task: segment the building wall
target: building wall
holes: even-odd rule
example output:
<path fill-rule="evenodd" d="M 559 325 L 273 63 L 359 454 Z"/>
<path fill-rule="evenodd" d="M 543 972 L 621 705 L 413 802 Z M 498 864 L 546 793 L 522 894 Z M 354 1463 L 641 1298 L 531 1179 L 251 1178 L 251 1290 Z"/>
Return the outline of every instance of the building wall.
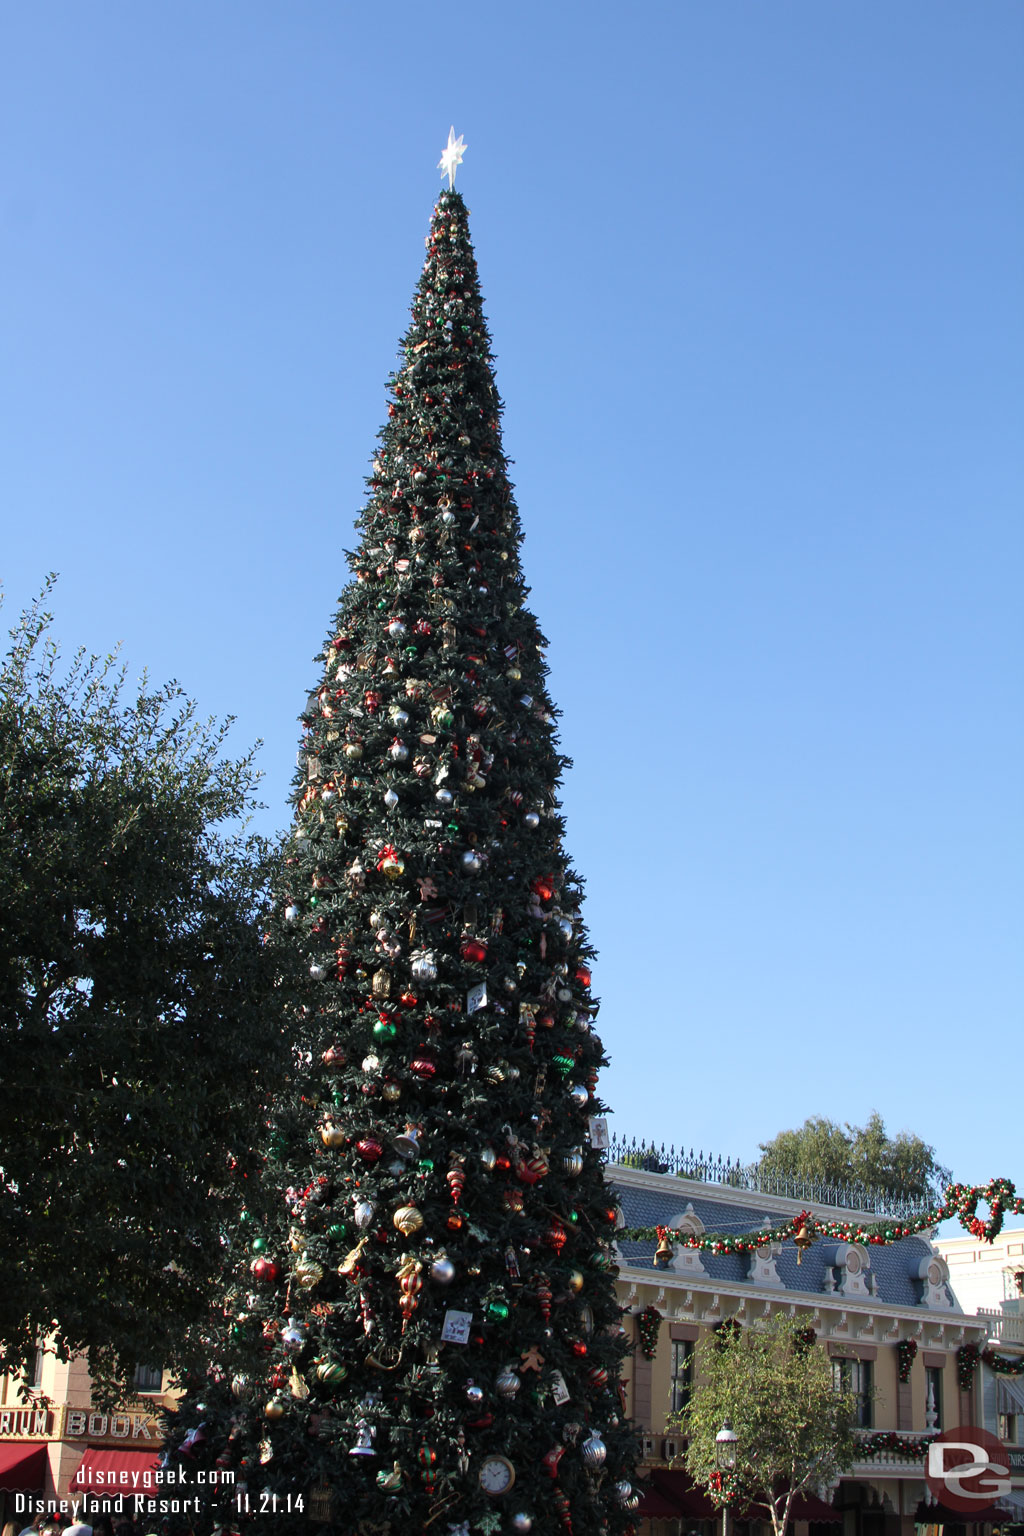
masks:
<path fill-rule="evenodd" d="M 140 1394 L 122 1413 L 110 1414 L 96 1409 L 92 1400 L 92 1385 L 85 1357 L 77 1356 L 64 1363 L 49 1353 L 44 1353 L 40 1383 L 28 1389 L 17 1376 L 0 1377 L 0 1446 L 45 1444 L 46 1450 L 46 1474 L 41 1487 L 25 1491 L 52 1504 L 71 1498 L 69 1487 L 88 1447 L 158 1453 L 162 1440 L 162 1430 L 158 1416 L 160 1408 L 175 1401 L 164 1374 L 159 1392 Z M 28 1524 L 14 1492 L 0 1492 L 0 1524 L 14 1518 Z M 45 1402 L 46 1407 L 28 1407 Z"/>
<path fill-rule="evenodd" d="M 870 1433 L 891 1430 L 922 1439 L 937 1428 L 975 1423 L 975 1394 L 959 1391 L 956 1350 L 964 1343 L 983 1343 L 985 1325 L 966 1315 L 945 1283 L 945 1268 L 928 1238 L 909 1238 L 885 1248 L 858 1249 L 855 1263 L 844 1246 L 819 1239 L 798 1266 L 793 1245 L 770 1245 L 756 1257 L 732 1255 L 727 1261 L 697 1250 L 678 1250 L 667 1267 L 654 1268 L 652 1244 L 622 1243 L 619 1295 L 632 1317 L 634 1348 L 625 1375 L 625 1406 L 647 1436 L 646 1468 L 664 1467 L 670 1401 L 673 1336 L 698 1342 L 721 1320 L 731 1316 L 746 1327 L 780 1309 L 816 1331 L 816 1346 L 832 1355 L 871 1359 L 875 1397 Z M 781 1223 L 799 1212 L 799 1203 L 632 1169 L 610 1170 L 626 1212 L 626 1225 L 679 1225 L 685 1230 L 749 1230 Z M 923 1458 L 889 1454 L 858 1463 L 834 1493 L 834 1506 L 842 1512 L 842 1536 L 914 1536 L 915 1514 L 927 1496 Z M 653 1303 L 663 1317 L 655 1360 L 646 1363 L 640 1350 L 636 1315 Z M 941 1425 L 930 1424 L 926 1394 L 927 1367 L 941 1371 Z M 912 1338 L 918 1347 L 907 1384 L 899 1383 L 897 1343 Z M 871 1214 L 815 1209 L 817 1217 L 875 1219 Z M 656 1536 L 672 1527 L 650 1522 Z M 809 1536 L 798 1524 L 792 1536 Z"/>

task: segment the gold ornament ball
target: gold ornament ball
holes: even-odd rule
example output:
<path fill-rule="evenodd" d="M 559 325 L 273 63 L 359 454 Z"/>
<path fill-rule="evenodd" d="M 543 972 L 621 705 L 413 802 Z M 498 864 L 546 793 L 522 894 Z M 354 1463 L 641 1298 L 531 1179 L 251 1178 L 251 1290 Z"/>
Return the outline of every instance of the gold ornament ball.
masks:
<path fill-rule="evenodd" d="M 274 1398 L 267 1402 L 264 1411 L 265 1417 L 270 1420 L 279 1420 L 283 1415 L 285 1410 L 283 1402 L 280 1399 Z"/>
<path fill-rule="evenodd" d="M 294 1270 L 294 1278 L 301 1289 L 310 1289 L 318 1283 L 323 1275 L 322 1267 L 314 1261 L 308 1260 L 301 1260 L 296 1263 Z"/>
<path fill-rule="evenodd" d="M 573 1270 L 568 1279 L 568 1284 L 571 1291 L 578 1294 L 583 1289 L 584 1279 L 583 1274 L 577 1270 Z"/>
<path fill-rule="evenodd" d="M 422 1228 L 424 1224 L 423 1217 L 419 1209 L 412 1205 L 406 1205 L 395 1211 L 393 1221 L 396 1228 L 405 1236 L 410 1236 Z"/>

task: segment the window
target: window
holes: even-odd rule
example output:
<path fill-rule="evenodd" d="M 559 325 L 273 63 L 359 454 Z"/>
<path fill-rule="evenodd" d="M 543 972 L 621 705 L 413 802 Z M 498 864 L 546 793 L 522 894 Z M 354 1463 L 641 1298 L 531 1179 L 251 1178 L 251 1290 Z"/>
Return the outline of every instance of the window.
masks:
<path fill-rule="evenodd" d="M 141 1393 L 157 1393 L 161 1392 L 163 1368 L 141 1365 L 136 1368 L 134 1380 L 134 1388 Z"/>
<path fill-rule="evenodd" d="M 873 1402 L 872 1362 L 855 1359 L 833 1359 L 833 1380 L 836 1390 L 847 1390 L 855 1395 L 854 1426 L 861 1428 L 872 1427 Z"/>
<path fill-rule="evenodd" d="M 926 1367 L 925 1373 L 926 1383 L 926 1427 L 930 1430 L 941 1430 L 943 1426 L 942 1401 L 942 1380 L 943 1372 L 941 1367 Z"/>
<path fill-rule="evenodd" d="M 999 1413 L 998 1418 L 998 1436 L 1005 1444 L 1012 1445 L 1018 1444 L 1018 1415 L 1011 1413 Z"/>
<path fill-rule="evenodd" d="M 692 1386 L 694 1345 L 692 1341 L 675 1340 L 672 1345 L 671 1410 L 674 1413 L 683 1409 L 688 1403 Z"/>
<path fill-rule="evenodd" d="M 31 1371 L 31 1378 L 29 1384 L 32 1388 L 41 1387 L 43 1376 L 44 1350 L 41 1344 L 36 1351 Z"/>

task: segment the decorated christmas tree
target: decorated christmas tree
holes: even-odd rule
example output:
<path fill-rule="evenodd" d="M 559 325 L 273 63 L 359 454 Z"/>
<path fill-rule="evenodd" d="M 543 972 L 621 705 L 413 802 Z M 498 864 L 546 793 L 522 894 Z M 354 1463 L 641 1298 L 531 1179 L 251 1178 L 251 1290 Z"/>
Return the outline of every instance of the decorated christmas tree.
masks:
<path fill-rule="evenodd" d="M 220 1513 L 293 1525 L 312 1516 L 343 1532 L 615 1533 L 631 1529 L 633 1440 L 617 1387 L 624 1340 L 614 1289 L 615 1204 L 593 1136 L 601 1053 L 579 881 L 566 857 L 556 788 L 566 761 L 558 752 L 540 628 L 526 605 L 519 521 L 502 447 L 499 404 L 465 206 L 450 178 L 434 209 L 424 263 L 360 522 L 361 536 L 306 709 L 280 913 L 308 976 L 295 1017 L 296 1066 L 275 1113 L 262 1184 L 233 1245 L 235 1268 L 212 1372 L 184 1403 L 176 1436 L 186 1464 L 233 1469 L 240 1481 L 223 1498 Z M 446 158 L 453 172 L 461 147 L 452 136 Z"/>

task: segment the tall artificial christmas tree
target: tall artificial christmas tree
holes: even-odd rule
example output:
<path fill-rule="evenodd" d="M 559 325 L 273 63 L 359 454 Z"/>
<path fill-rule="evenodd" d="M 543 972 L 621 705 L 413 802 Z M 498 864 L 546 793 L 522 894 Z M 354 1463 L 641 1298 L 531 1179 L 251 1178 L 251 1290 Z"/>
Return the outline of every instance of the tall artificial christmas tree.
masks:
<path fill-rule="evenodd" d="M 434 210 L 424 264 L 360 523 L 361 537 L 307 706 L 281 912 L 308 976 L 296 1029 L 301 1045 L 273 1125 L 262 1191 L 287 1191 L 265 1215 L 249 1210 L 243 1261 L 229 1294 L 217 1367 L 184 1405 L 177 1435 L 186 1462 L 215 1464 L 244 1478 L 223 1501 L 238 1517 L 326 1519 L 339 1532 L 529 1532 L 589 1536 L 631 1529 L 633 1437 L 617 1390 L 624 1340 L 613 1284 L 616 1205 L 590 1134 L 602 1057 L 578 881 L 564 853 L 556 788 L 561 772 L 540 629 L 525 604 L 520 525 L 501 445 L 499 403 L 464 202 L 449 178 Z"/>

